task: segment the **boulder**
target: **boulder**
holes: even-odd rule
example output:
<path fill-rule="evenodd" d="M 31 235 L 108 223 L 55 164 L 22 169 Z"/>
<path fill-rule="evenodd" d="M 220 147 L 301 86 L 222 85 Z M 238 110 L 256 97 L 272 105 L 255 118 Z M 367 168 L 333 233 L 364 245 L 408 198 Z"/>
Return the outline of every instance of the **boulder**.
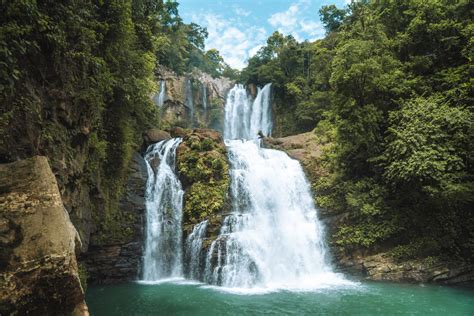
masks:
<path fill-rule="evenodd" d="M 185 137 L 188 133 L 189 131 L 180 127 L 174 127 L 170 129 L 170 133 L 172 137 Z"/>
<path fill-rule="evenodd" d="M 292 158 L 300 161 L 310 182 L 313 182 L 325 174 L 317 160 L 322 155 L 322 145 L 317 141 L 316 136 L 313 132 L 308 132 L 306 133 L 279 138 L 267 137 L 263 138 L 263 146 L 267 148 L 276 149 L 284 151 Z"/>
<path fill-rule="evenodd" d="M 221 133 L 217 131 L 212 129 L 202 128 L 198 128 L 193 130 L 193 134 L 197 135 L 200 139 L 206 139 L 206 138 L 210 139 L 215 142 L 221 144 L 223 144 L 223 139 Z"/>
<path fill-rule="evenodd" d="M 76 257 L 76 253 L 81 247 L 80 239 L 63 205 L 57 183 L 46 157 L 38 156 L 0 166 L 0 245 L 1 251 L 0 280 L 0 315 L 22 315 L 26 314 L 51 315 L 71 314 L 76 315 L 88 315 L 84 299 L 84 292 L 80 282 Z"/>
<path fill-rule="evenodd" d="M 155 143 L 171 138 L 171 135 L 167 132 L 162 130 L 156 129 L 148 129 L 144 134 L 144 141 L 147 146 L 151 144 Z"/>

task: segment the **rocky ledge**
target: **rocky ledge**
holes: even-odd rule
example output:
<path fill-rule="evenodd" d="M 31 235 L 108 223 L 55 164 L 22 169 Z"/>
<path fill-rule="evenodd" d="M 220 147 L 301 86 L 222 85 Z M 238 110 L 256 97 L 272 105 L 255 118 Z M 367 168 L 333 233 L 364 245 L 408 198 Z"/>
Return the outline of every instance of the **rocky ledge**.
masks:
<path fill-rule="evenodd" d="M 79 277 L 76 253 L 81 247 L 79 235 L 72 224 L 62 202 L 57 183 L 46 157 L 38 156 L 13 163 L 0 165 L 0 291 L 0 315 L 22 315 L 26 314 L 45 315 L 88 315 L 84 299 L 84 293 Z"/>

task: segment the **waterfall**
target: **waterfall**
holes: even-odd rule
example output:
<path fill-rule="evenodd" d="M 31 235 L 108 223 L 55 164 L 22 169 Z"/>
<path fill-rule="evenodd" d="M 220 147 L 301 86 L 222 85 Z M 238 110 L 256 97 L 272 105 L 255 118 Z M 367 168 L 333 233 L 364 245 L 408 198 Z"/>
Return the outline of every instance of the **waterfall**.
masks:
<path fill-rule="evenodd" d="M 202 104 L 205 111 L 207 110 L 207 89 L 204 83 L 201 83 L 202 100 Z"/>
<path fill-rule="evenodd" d="M 230 164 L 231 192 L 231 208 L 223 220 L 218 237 L 212 240 L 207 234 L 208 220 L 203 221 L 195 225 L 183 243 L 182 234 L 183 190 L 176 173 L 176 150 L 181 142 L 180 138 L 166 140 L 150 146 L 145 156 L 148 168 L 148 177 L 146 195 L 147 227 L 143 272 L 143 280 L 154 281 L 165 278 L 186 276 L 193 279 L 234 289 L 280 289 L 311 288 L 344 283 L 343 279 L 333 272 L 327 261 L 323 227 L 318 219 L 310 188 L 300 164 L 282 151 L 261 148 L 257 133 L 272 134 L 270 85 L 266 84 L 253 100 L 242 85 L 237 85 L 229 92 L 225 108 L 225 140 Z M 186 89 L 186 99 L 192 103 L 192 93 Z"/>
<path fill-rule="evenodd" d="M 182 209 L 184 192 L 175 172 L 176 149 L 181 142 L 181 138 L 174 138 L 151 145 L 146 152 L 145 159 L 147 163 L 148 177 L 146 191 L 146 232 L 145 251 L 143 263 L 143 281 L 155 281 L 164 278 L 182 276 Z"/>
<path fill-rule="evenodd" d="M 206 220 L 194 226 L 192 233 L 187 237 L 186 244 L 186 255 L 187 275 L 192 279 L 196 280 L 200 278 L 201 274 L 201 265 L 200 267 L 201 258 L 202 244 L 206 233 L 208 221 Z"/>
<path fill-rule="evenodd" d="M 194 124 L 194 113 L 195 111 L 194 106 L 194 102 L 192 88 L 192 84 L 191 79 L 187 78 L 185 82 L 185 106 L 188 108 L 191 125 L 192 127 Z"/>
<path fill-rule="evenodd" d="M 266 136 L 270 136 L 272 127 L 271 118 L 271 84 L 267 84 L 261 90 L 259 87 L 255 101 L 248 95 L 246 90 L 243 85 L 237 84 L 229 91 L 226 102 L 225 111 L 224 139 L 255 139 L 260 131 Z"/>
<path fill-rule="evenodd" d="M 162 107 L 164 103 L 166 95 L 166 84 L 165 80 L 160 80 L 160 88 L 159 93 L 156 97 L 155 95 L 155 102 L 158 107 Z"/>
<path fill-rule="evenodd" d="M 236 85 L 228 95 L 225 111 L 225 141 L 229 152 L 232 207 L 231 214 L 225 218 L 218 237 L 209 247 L 205 267 L 205 280 L 209 283 L 234 288 L 305 288 L 333 282 L 336 278 L 326 260 L 323 228 L 317 217 L 317 213 L 310 190 L 310 186 L 298 161 L 291 159 L 285 152 L 261 148 L 256 134 L 261 130 L 266 136 L 271 134 L 271 115 L 270 84 L 259 90 L 253 103 L 242 85 Z"/>

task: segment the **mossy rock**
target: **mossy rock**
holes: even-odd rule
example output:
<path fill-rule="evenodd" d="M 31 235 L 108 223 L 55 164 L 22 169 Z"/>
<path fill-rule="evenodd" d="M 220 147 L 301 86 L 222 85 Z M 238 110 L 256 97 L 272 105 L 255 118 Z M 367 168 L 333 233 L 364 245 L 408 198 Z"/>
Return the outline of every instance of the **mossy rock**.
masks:
<path fill-rule="evenodd" d="M 218 235 L 222 221 L 222 214 L 228 212 L 230 207 L 228 195 L 230 185 L 229 166 L 226 149 L 222 137 L 219 132 L 208 129 L 196 129 L 182 137 L 183 141 L 180 145 L 177 152 L 177 167 L 181 182 L 185 191 L 184 199 L 183 218 L 183 226 L 185 235 L 189 234 L 195 224 L 205 220 L 209 220 L 207 238 L 214 238 Z"/>

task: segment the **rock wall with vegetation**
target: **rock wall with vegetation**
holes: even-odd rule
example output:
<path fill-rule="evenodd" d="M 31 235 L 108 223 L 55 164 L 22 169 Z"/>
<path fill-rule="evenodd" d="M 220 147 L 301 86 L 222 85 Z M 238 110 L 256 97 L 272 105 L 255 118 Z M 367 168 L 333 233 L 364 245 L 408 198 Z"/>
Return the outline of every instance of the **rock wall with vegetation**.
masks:
<path fill-rule="evenodd" d="M 51 170 L 46 157 L 36 156 L 29 159 L 7 164 L 0 164 L 0 315 L 23 315 L 27 314 L 44 315 L 88 315 L 84 299 L 85 280 L 81 277 L 76 257 L 81 248 L 81 241 L 78 233 L 70 221 L 69 216 L 64 207 L 55 177 Z"/>
<path fill-rule="evenodd" d="M 183 141 L 178 148 L 177 153 L 177 170 L 185 191 L 183 207 L 183 228 L 185 237 L 192 232 L 193 226 L 205 220 L 208 221 L 206 237 L 203 248 L 207 248 L 219 233 L 220 228 L 224 215 L 230 211 L 229 190 L 230 184 L 229 167 L 226 149 L 221 134 L 215 130 L 205 129 L 195 129 L 184 134 Z"/>
<path fill-rule="evenodd" d="M 145 200 L 146 182 L 148 177 L 146 164 L 143 158 L 138 152 L 134 152 L 129 166 L 128 177 L 124 190 L 119 203 L 120 217 L 114 221 L 101 223 L 97 220 L 91 230 L 90 244 L 87 252 L 80 257 L 87 268 L 87 273 L 88 281 L 92 284 L 96 284 L 113 283 L 121 281 L 136 280 L 140 273 L 142 252 L 144 236 L 145 214 Z M 95 214 L 98 218 L 102 218 L 101 214 Z"/>
<path fill-rule="evenodd" d="M 157 78 L 165 82 L 164 105 L 159 108 L 160 118 L 160 126 L 165 129 L 176 126 L 184 128 L 211 128 L 216 130 L 223 131 L 223 126 L 224 108 L 227 92 L 231 89 L 235 82 L 229 78 L 221 77 L 214 77 L 197 69 L 189 73 L 179 75 L 163 67 L 159 67 L 157 74 Z M 159 88 L 154 95 L 155 102 L 160 92 Z"/>

